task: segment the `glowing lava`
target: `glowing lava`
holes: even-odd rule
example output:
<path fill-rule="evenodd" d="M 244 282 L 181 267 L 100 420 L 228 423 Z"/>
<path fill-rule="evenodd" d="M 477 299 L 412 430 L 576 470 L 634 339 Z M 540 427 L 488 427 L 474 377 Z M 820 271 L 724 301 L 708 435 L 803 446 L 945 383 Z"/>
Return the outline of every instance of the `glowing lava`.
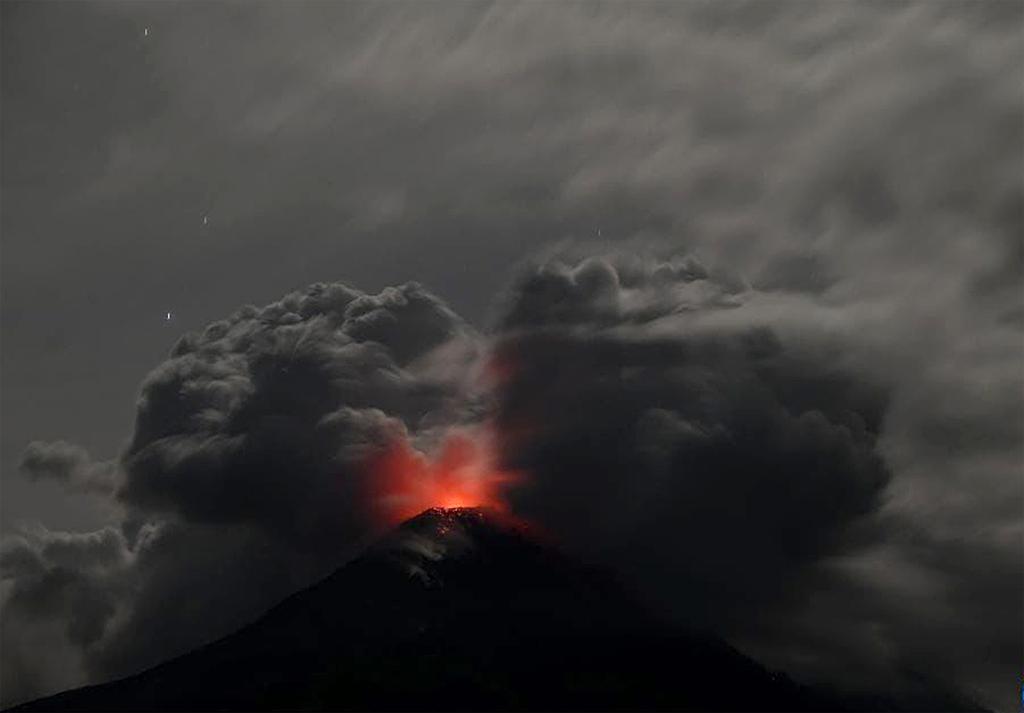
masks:
<path fill-rule="evenodd" d="M 367 462 L 367 482 L 370 489 L 370 503 L 376 517 L 385 524 L 393 524 L 405 520 L 433 507 L 450 508 L 483 506 L 501 512 L 508 508 L 502 496 L 504 489 L 519 480 L 518 474 L 499 469 L 494 463 L 487 439 L 464 432 L 458 432 L 447 435 L 433 459 L 416 450 L 404 439 L 393 442 Z"/>

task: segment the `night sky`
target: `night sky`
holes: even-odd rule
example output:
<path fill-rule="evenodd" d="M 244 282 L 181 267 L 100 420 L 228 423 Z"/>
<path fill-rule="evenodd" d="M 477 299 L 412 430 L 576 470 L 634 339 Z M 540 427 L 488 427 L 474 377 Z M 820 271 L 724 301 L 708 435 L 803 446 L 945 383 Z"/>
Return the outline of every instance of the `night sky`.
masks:
<path fill-rule="evenodd" d="M 2 2 L 2 355 L 0 704 L 138 671 L 229 632 L 345 561 L 364 542 L 441 491 L 408 495 L 407 471 L 432 479 L 455 452 L 487 483 L 458 496 L 491 500 L 552 532 L 566 549 L 618 572 L 669 618 L 710 628 L 753 657 L 803 680 L 854 690 L 901 690 L 923 672 L 994 708 L 1015 709 L 1022 661 L 1024 394 L 1024 6 L 1019 2 L 763 2 L 600 3 Z M 380 454 L 410 467 L 382 476 Z"/>

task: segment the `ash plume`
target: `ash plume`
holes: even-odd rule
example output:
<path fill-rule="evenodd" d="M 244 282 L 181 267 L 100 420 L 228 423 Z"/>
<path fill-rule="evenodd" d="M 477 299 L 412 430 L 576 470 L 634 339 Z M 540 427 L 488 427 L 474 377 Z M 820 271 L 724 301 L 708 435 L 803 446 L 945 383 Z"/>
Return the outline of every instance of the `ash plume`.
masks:
<path fill-rule="evenodd" d="M 24 178 L 4 212 L 4 423 L 26 476 L 99 501 L 111 520 L 91 533 L 15 527 L 0 546 L 0 698 L 4 705 L 141 670 L 232 631 L 344 562 L 383 526 L 379 504 L 413 492 L 403 467 L 445 482 L 445 444 L 466 433 L 502 488 L 487 492 L 577 554 L 613 569 L 663 613 L 721 635 L 747 654 L 800 680 L 863 690 L 905 690 L 939 678 L 993 708 L 1016 708 L 1022 662 L 1023 403 L 1024 233 L 1021 4 L 726 2 L 663 4 L 544 3 L 393 7 L 338 3 L 227 6 L 4 4 L 4 40 L 14 26 L 27 32 L 6 69 L 39 65 L 38 82 L 5 82 L 4 175 Z M 140 384 L 133 428 L 119 454 L 55 439 L 69 434 L 26 433 L 31 414 L 78 403 L 88 419 L 99 392 L 61 381 L 47 356 L 70 323 L 94 352 L 79 373 L 113 375 L 151 358 L 152 340 L 126 356 L 122 308 L 188 267 L 203 322 L 246 300 L 327 278 L 260 307 L 248 306 L 182 338 Z M 66 45 L 103 29 L 121 38 L 149 26 L 146 61 L 115 53 L 120 102 L 73 105 L 76 56 L 49 52 L 57 7 L 71 13 Z M 203 232 L 181 232 L 182 202 L 216 200 Z M 58 274 L 49 254 L 28 258 L 39 235 L 52 235 L 70 267 Z M 39 360 L 39 378 L 22 386 L 11 366 Z M 28 349 L 8 353 L 8 330 L 26 329 Z M 55 195 L 30 191 L 50 169 L 59 185 Z M 59 82 L 43 72 L 51 55 L 60 65 Z M 391 455 L 402 471 L 368 467 Z M 85 89 L 111 86 L 106 70 Z"/>

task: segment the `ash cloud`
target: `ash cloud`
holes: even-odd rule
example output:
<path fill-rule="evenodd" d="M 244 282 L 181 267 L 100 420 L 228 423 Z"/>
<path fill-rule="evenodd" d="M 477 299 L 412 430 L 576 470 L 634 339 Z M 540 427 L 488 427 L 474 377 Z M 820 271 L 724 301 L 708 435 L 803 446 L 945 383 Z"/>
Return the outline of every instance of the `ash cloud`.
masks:
<path fill-rule="evenodd" d="M 508 465 L 535 476 L 514 496 L 517 509 L 539 520 L 572 546 L 638 576 L 661 603 L 695 624 L 720 630 L 736 617 L 757 617 L 809 566 L 850 546 L 857 523 L 877 510 L 891 475 L 877 449 L 878 433 L 888 398 L 888 386 L 843 364 L 843 345 L 820 333 L 786 334 L 758 312 L 757 295 L 711 273 L 693 260 L 677 262 L 617 258 L 585 260 L 577 265 L 544 263 L 518 285 L 496 352 L 507 376 L 497 391 L 497 420 Z"/>
<path fill-rule="evenodd" d="M 232 629 L 337 564 L 365 532 L 352 465 L 364 449 L 396 434 L 427 444 L 448 426 L 498 416 L 507 458 L 537 471 L 530 488 L 515 492 L 518 507 L 556 527 L 575 548 L 629 570 L 649 596 L 684 618 L 703 616 L 754 657 L 812 680 L 907 687 L 907 668 L 945 677 L 994 707 L 1016 708 L 1021 660 L 1022 464 L 1022 131 L 1020 3 L 823 3 L 729 2 L 637 5 L 581 3 L 365 8 L 352 4 L 199 9 L 141 4 L 102 6 L 124 36 L 152 24 L 146 71 L 121 101 L 91 105 L 139 121 L 86 121 L 90 159 L 60 174 L 75 211 L 21 188 L 5 217 L 5 262 L 5 314 L 59 313 L 99 345 L 92 371 L 115 373 L 125 361 L 121 320 L 94 321 L 168 271 L 196 270 L 180 255 L 201 255 L 213 278 L 197 303 L 312 281 L 303 269 L 350 271 L 374 285 L 422 278 L 478 319 L 514 261 L 547 250 L 515 280 L 491 335 L 506 381 L 490 401 L 474 391 L 481 345 L 461 320 L 422 289 L 406 286 L 373 297 L 337 284 L 300 291 L 263 309 L 248 308 L 183 341 L 143 384 L 135 432 L 112 472 L 70 444 L 36 444 L 24 456 L 24 472 L 86 490 L 117 491 L 116 555 L 39 530 L 20 534 L 3 554 L 3 702 L 141 669 Z M 48 152 L 63 166 L 76 145 L 65 121 L 11 113 L 5 163 L 33 180 Z M 44 231 L 69 246 L 81 243 L 80 221 L 100 247 L 76 262 L 97 302 L 78 300 L 83 283 L 52 279 L 50 260 L 27 260 L 27 245 Z M 225 250 L 208 252 L 209 234 L 181 234 L 179 205 L 209 201 Z M 5 401 L 30 412 L 39 385 L 6 380 Z M 112 253 L 139 268 L 107 281 L 97 266 Z M 48 320 L 27 320 L 37 345 L 47 344 Z M 4 415 L 19 444 L 39 437 Z M 665 588 L 643 576 L 648 566 L 665 569 Z M 239 284 L 234 256 L 244 252 L 247 282 Z M 77 5 L 76 14 L 99 23 L 90 5 Z"/>
<path fill-rule="evenodd" d="M 90 681 L 81 658 L 90 654 L 103 637 L 120 604 L 129 594 L 121 588 L 118 575 L 128 563 L 131 555 L 119 530 L 112 527 L 89 533 L 54 532 L 39 527 L 5 538 L 0 549 L 0 573 L 3 619 L 0 635 L 3 665 L 0 669 L 0 683 L 11 701 L 39 690 L 51 690 Z"/>
<path fill-rule="evenodd" d="M 948 686 L 956 695 L 993 696 L 1020 658 L 1020 495 L 1008 473 L 1019 463 L 1021 408 L 1018 397 L 984 397 L 992 412 L 972 411 L 973 398 L 955 404 L 947 399 L 952 382 L 962 389 L 985 372 L 983 360 L 943 384 L 905 372 L 891 342 L 882 351 L 875 340 L 906 317 L 897 297 L 886 294 L 884 314 L 865 310 L 862 302 L 801 288 L 758 287 L 687 258 L 621 252 L 581 259 L 572 251 L 527 268 L 506 297 L 507 309 L 494 345 L 503 378 L 496 392 L 496 419 L 507 464 L 536 476 L 512 495 L 517 509 L 555 532 L 573 548 L 624 573 L 653 604 L 690 625 L 709 628 L 762 659 L 802 678 L 856 691 L 887 690 L 914 706 L 935 705 L 933 695 Z M 971 466 L 978 481 L 999 482 L 1011 501 L 993 508 L 986 493 L 959 487 L 957 508 L 984 518 L 969 525 L 934 502 L 957 486 L 948 473 Z M 1019 383 L 1019 373 L 1005 367 L 997 372 L 1006 384 Z M 917 359 L 936 365 L 936 355 L 917 353 Z M 1009 335 L 989 335 L 996 345 Z"/>
<path fill-rule="evenodd" d="M 358 468 L 368 453 L 388 440 L 422 428 L 425 419 L 458 408 L 454 384 L 418 374 L 413 362 L 449 341 L 472 338 L 468 326 L 435 297 L 415 285 L 386 289 L 378 295 L 365 295 L 338 284 L 313 286 L 261 309 L 249 308 L 178 341 L 170 359 L 151 373 L 142 385 L 134 435 L 122 460 L 127 476 L 119 497 L 141 511 L 173 514 L 196 523 L 247 523 L 309 546 L 331 547 L 370 527 L 363 517 Z"/>
<path fill-rule="evenodd" d="M 95 464 L 82 448 L 63 442 L 29 444 L 22 465 L 28 476 L 54 478 L 74 489 L 103 487 L 124 513 L 120 526 L 77 536 L 33 528 L 7 540 L 1 561 L 5 589 L 3 665 L 6 701 L 24 699 L 65 686 L 132 673 L 242 626 L 273 603 L 339 565 L 378 525 L 369 516 L 367 475 L 361 467 L 368 455 L 397 439 L 428 438 L 441 427 L 466 419 L 476 406 L 472 383 L 458 362 L 476 359 L 478 336 L 442 302 L 417 284 L 407 284 L 370 295 L 337 283 L 315 284 L 262 308 L 246 307 L 200 332 L 185 335 L 141 384 L 134 434 L 116 463 Z M 50 671 L 35 659 L 44 648 L 63 664 Z"/>
<path fill-rule="evenodd" d="M 98 462 L 93 460 L 87 450 L 75 444 L 64 441 L 45 442 L 41 441 L 32 441 L 25 450 L 18 468 L 31 480 L 51 479 L 63 484 L 71 490 L 109 495 L 116 489 L 118 475 L 116 464 L 109 461 Z"/>
<path fill-rule="evenodd" d="M 554 533 L 568 550 L 612 567 L 667 615 L 713 632 L 803 680 L 927 701 L 920 671 L 939 671 L 970 692 L 1012 664 L 1018 640 L 1004 625 L 1020 615 L 1013 603 L 1014 514 L 974 538 L 923 507 L 946 482 L 924 482 L 906 463 L 928 462 L 935 431 L 970 422 L 985 438 L 952 439 L 943 446 L 967 461 L 1015 445 L 1009 429 L 984 431 L 976 413 L 934 410 L 935 394 L 880 359 L 875 313 L 822 293 L 755 286 L 741 274 L 655 249 L 578 257 L 585 248 L 543 258 L 521 270 L 505 296 L 503 316 L 486 338 L 476 333 L 436 297 L 415 284 L 366 295 L 341 284 L 313 285 L 263 308 L 248 307 L 183 339 L 141 385 L 134 435 L 118 460 L 115 499 L 124 512 L 120 527 L 73 535 L 37 529 L 5 541 L 3 557 L 5 689 L 12 700 L 139 670 L 241 627 L 272 604 L 342 563 L 373 531 L 362 464 L 367 454 L 398 437 L 427 448 L 453 429 L 489 421 L 494 426 L 503 467 L 528 475 L 510 494 L 514 510 Z M 92 461 L 76 446 L 32 444 L 24 460 L 30 473 L 59 475 L 72 488 Z M 36 661 L 41 646 L 52 652 L 52 666 Z M 499 375 L 492 391 L 482 390 L 488 373 Z"/>

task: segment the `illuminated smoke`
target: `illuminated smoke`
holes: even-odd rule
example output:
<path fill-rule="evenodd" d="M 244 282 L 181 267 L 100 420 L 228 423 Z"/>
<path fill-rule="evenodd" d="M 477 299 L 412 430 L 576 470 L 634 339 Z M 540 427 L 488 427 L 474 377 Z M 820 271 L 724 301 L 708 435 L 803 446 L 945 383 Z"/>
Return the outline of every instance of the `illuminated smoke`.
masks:
<path fill-rule="evenodd" d="M 381 524 L 395 524 L 433 507 L 485 507 L 501 512 L 507 512 L 508 508 L 504 495 L 507 488 L 521 481 L 520 473 L 500 469 L 496 464 L 488 433 L 461 430 L 448 433 L 433 456 L 418 451 L 404 439 L 396 439 L 367 460 L 365 467 L 370 507 L 374 517 Z"/>

